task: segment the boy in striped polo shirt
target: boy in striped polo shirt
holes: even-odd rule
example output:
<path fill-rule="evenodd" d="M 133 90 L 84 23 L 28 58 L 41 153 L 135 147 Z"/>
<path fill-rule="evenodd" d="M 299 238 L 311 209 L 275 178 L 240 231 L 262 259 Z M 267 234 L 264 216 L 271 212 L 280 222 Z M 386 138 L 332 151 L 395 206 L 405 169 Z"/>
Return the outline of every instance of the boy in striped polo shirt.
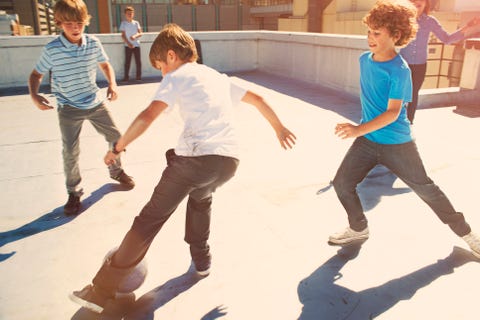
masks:
<path fill-rule="evenodd" d="M 49 110 L 54 108 L 48 99 L 38 93 L 41 81 L 45 73 L 51 72 L 51 91 L 56 95 L 59 121 L 62 136 L 64 169 L 66 180 L 66 186 L 69 198 L 64 207 L 64 213 L 68 215 L 77 214 L 81 205 L 80 200 L 83 190 L 80 185 L 81 179 L 79 168 L 79 137 L 83 122 L 88 119 L 97 131 L 103 135 L 113 150 L 121 134 L 115 125 L 104 102 L 97 94 L 99 89 L 96 83 L 96 70 L 98 65 L 104 74 L 108 82 L 107 99 L 113 102 L 117 97 L 117 88 L 114 71 L 100 42 L 96 37 L 84 33 L 84 27 L 89 24 L 90 16 L 83 0 L 60 0 L 55 4 L 54 15 L 57 26 L 63 30 L 59 37 L 53 40 L 44 47 L 42 53 L 29 78 L 29 91 L 34 104 L 41 110 Z M 134 188 L 134 181 L 122 169 L 120 157 L 119 157 L 108 167 L 111 178 L 130 188 Z"/>

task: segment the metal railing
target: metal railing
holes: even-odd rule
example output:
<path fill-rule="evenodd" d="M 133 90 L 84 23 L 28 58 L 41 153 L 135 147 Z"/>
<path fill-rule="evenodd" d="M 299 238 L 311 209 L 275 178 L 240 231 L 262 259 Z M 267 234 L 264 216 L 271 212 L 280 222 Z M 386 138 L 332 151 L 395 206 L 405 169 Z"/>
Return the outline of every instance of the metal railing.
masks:
<path fill-rule="evenodd" d="M 445 44 L 440 42 L 429 42 L 429 51 L 433 46 L 433 48 L 438 47 L 440 48 L 440 53 L 439 57 L 433 58 L 428 58 L 427 63 L 436 61 L 440 63 L 438 63 L 438 69 L 433 73 L 427 73 L 425 78 L 436 78 L 436 88 L 440 88 L 440 82 L 443 77 L 449 80 L 449 87 L 456 87 L 460 82 L 461 75 L 463 63 L 464 49 L 458 46 L 455 46 L 452 58 L 446 57 L 445 54 Z M 446 71 L 444 69 L 444 62 L 448 62 L 448 67 Z M 456 56 L 459 55 L 460 57 Z"/>
<path fill-rule="evenodd" d="M 246 1 L 250 6 L 254 7 L 261 6 L 272 6 L 286 4 L 292 4 L 293 2 L 293 0 L 248 0 Z"/>

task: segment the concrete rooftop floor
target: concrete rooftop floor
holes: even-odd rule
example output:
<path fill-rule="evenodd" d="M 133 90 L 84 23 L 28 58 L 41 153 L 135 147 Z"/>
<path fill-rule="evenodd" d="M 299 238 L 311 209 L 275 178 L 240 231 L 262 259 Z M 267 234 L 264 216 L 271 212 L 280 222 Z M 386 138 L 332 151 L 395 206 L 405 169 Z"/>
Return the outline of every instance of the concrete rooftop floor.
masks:
<path fill-rule="evenodd" d="M 358 188 L 370 222 L 371 238 L 362 245 L 342 249 L 327 245 L 328 235 L 346 227 L 346 216 L 333 190 L 327 187 L 352 140 L 341 141 L 332 133 L 336 122 L 359 121 L 359 104 L 356 99 L 322 88 L 259 72 L 232 75 L 235 81 L 241 82 L 263 95 L 269 101 L 285 124 L 298 136 L 297 146 L 288 152 L 281 149 L 270 126 L 252 107 L 243 104 L 238 111 L 242 157 L 236 176 L 215 193 L 210 241 L 213 257 L 212 271 L 209 277 L 200 280 L 191 273 L 188 247 L 183 240 L 185 203 L 181 205 L 159 233 L 147 255 L 149 274 L 144 284 L 136 292 L 137 301 L 129 307 L 126 319 L 210 320 L 215 319 L 252 320 L 327 319 L 478 319 L 478 293 L 480 266 L 461 239 L 457 238 L 410 189 L 384 168 L 377 167 Z M 94 315 L 70 301 L 67 294 L 89 283 L 109 250 L 120 242 L 136 215 L 147 201 L 165 166 L 164 152 L 175 144 L 181 123 L 176 113 L 162 115 L 145 134 L 132 144 L 123 158 L 125 170 L 135 178 L 137 186 L 131 191 L 122 190 L 109 176 L 102 160 L 107 147 L 102 137 L 87 123 L 81 135 L 81 168 L 85 192 L 82 212 L 76 217 L 64 217 L 62 208 L 66 200 L 61 154 L 61 141 L 55 111 L 38 111 L 27 94 L 19 92 L 0 97 L 0 189 L 0 320 L 61 319 L 121 319 L 115 315 Z M 480 166 L 480 111 L 453 107 L 418 110 L 414 131 L 426 167 L 432 179 L 442 188 L 459 211 L 463 212 L 475 231 L 480 231 L 479 196 Z M 156 82 L 120 86 L 118 100 L 108 104 L 120 130 L 124 131 L 136 115 L 147 106 L 157 87 Z"/>

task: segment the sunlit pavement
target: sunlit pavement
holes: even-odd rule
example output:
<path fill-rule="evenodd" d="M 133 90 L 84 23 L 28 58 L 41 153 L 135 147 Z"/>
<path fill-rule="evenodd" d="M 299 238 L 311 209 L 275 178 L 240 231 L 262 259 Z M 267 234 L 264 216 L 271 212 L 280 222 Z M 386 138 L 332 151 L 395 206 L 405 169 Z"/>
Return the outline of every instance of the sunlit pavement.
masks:
<path fill-rule="evenodd" d="M 236 320 L 295 319 L 478 319 L 478 294 L 480 263 L 470 254 L 462 240 L 455 236 L 411 190 L 383 167 L 377 167 L 358 188 L 370 223 L 370 240 L 342 250 L 327 244 L 328 235 L 346 227 L 346 216 L 329 183 L 352 140 L 340 140 L 332 133 L 336 122 L 359 121 L 359 103 L 356 99 L 314 86 L 259 72 L 232 75 L 234 80 L 263 95 L 298 138 L 295 149 L 284 151 L 279 145 L 272 129 L 253 107 L 241 104 L 237 112 L 242 155 L 240 166 L 235 177 L 215 193 L 210 243 L 213 256 L 211 276 L 201 279 L 191 273 L 188 247 L 183 240 L 185 203 L 181 205 L 157 236 L 147 255 L 149 271 L 146 281 L 136 292 L 137 302 L 126 305 L 126 319 L 232 319 Z M 56 111 L 39 111 L 33 105 L 27 93 L 0 96 L 0 183 L 2 200 L 0 206 L 0 319 L 10 320 L 53 319 L 121 319 L 117 314 L 94 315 L 70 301 L 67 294 L 89 283 L 109 250 L 120 242 L 136 215 L 147 201 L 165 166 L 164 152 L 175 145 L 182 124 L 177 113 L 163 114 L 123 155 L 124 168 L 136 181 L 135 190 L 123 190 L 110 178 L 102 160 L 108 146 L 89 123 L 85 125 L 81 137 L 81 168 L 85 193 L 82 212 L 76 217 L 64 217 L 63 205 L 66 201 L 60 139 Z M 474 110 L 453 107 L 419 110 L 413 127 L 419 148 L 429 175 L 446 193 L 458 211 L 463 212 L 474 230 L 480 231 L 479 193 L 480 169 L 480 119 Z M 139 112 L 147 106 L 158 85 L 151 82 L 119 86 L 119 100 L 108 104 L 118 126 L 123 132 Z"/>

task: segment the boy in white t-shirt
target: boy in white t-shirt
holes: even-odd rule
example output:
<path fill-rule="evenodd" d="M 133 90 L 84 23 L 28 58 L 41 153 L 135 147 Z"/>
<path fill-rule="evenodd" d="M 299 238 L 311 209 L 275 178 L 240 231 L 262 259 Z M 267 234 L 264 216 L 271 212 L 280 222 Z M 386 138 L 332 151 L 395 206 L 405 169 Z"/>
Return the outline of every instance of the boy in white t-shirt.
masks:
<path fill-rule="evenodd" d="M 93 284 L 86 286 L 82 291 L 76 291 L 70 296 L 72 300 L 96 312 L 102 312 L 107 300 L 114 299 L 118 285 L 144 257 L 155 236 L 180 203 L 188 196 L 186 217 L 185 240 L 189 245 L 193 264 L 198 275 L 205 276 L 209 274 L 211 258 L 208 242 L 210 230 L 210 217 L 213 192 L 233 176 L 239 163 L 238 156 L 238 146 L 234 128 L 232 110 L 234 104 L 243 101 L 256 107 L 273 128 L 281 145 L 285 149 L 294 147 L 296 136 L 283 125 L 271 107 L 259 96 L 232 83 L 228 77 L 207 66 L 196 63 L 197 53 L 193 38 L 176 24 L 168 24 L 162 30 L 152 45 L 150 52 L 150 63 L 162 72 L 163 78 L 153 100 L 147 108 L 139 114 L 122 137 L 115 144 L 115 149 L 108 152 L 103 160 L 107 165 L 115 161 L 119 152 L 141 135 L 160 114 L 167 109 L 178 107 L 184 123 L 184 128 L 175 149 L 167 151 L 167 166 L 149 201 L 134 221 L 118 249 L 111 259 L 105 262 L 93 280 Z"/>
<path fill-rule="evenodd" d="M 133 7 L 127 6 L 124 11 L 126 20 L 122 21 L 119 29 L 121 32 L 122 38 L 125 44 L 125 53 L 124 76 L 123 81 L 125 82 L 129 80 L 129 73 L 132 55 L 134 56 L 136 65 L 136 80 L 139 81 L 141 80 L 141 73 L 142 69 L 141 60 L 140 41 L 138 40 L 142 35 L 142 30 L 140 25 L 138 21 L 133 20 L 135 11 Z"/>

